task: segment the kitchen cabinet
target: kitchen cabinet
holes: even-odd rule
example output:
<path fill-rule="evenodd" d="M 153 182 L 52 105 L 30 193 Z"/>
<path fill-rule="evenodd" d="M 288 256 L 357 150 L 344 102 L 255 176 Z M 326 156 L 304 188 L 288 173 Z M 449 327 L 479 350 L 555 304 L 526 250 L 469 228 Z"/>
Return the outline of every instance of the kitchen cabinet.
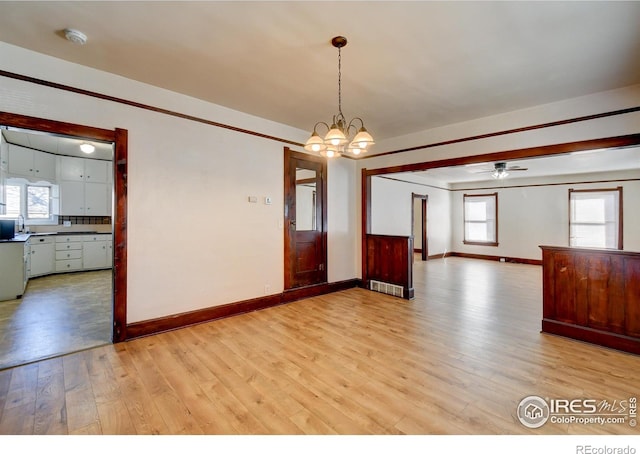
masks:
<path fill-rule="evenodd" d="M 51 181 L 55 181 L 56 177 L 56 157 L 54 154 L 43 152 L 9 144 L 8 147 L 8 173 L 17 176 L 23 176 L 39 180 Z"/>
<path fill-rule="evenodd" d="M 25 254 L 26 242 L 14 241 L 0 243 L 0 301 L 11 300 L 19 298 L 23 295 L 27 280 L 26 271 L 26 259 Z"/>
<path fill-rule="evenodd" d="M 110 162 L 65 156 L 60 158 L 60 215 L 111 216 L 111 196 L 110 171 L 112 167 Z"/>
<path fill-rule="evenodd" d="M 110 179 L 109 176 L 109 171 L 111 167 L 111 163 L 107 161 L 74 157 L 66 156 L 60 156 L 60 180 L 69 181 L 77 181 L 99 183 L 108 183 Z"/>
<path fill-rule="evenodd" d="M 78 271 L 82 270 L 83 265 L 82 250 L 83 246 L 82 235 L 55 235 L 55 272 L 59 272 Z"/>
<path fill-rule="evenodd" d="M 34 277 L 51 274 L 55 268 L 55 241 L 53 237 L 42 237 L 36 236 L 30 238 L 28 241 L 30 249 L 30 269 L 29 273 L 30 277 Z"/>
<path fill-rule="evenodd" d="M 60 189 L 60 207 L 59 214 L 64 215 L 103 216 L 111 216 L 111 199 L 109 191 L 110 185 L 103 183 L 88 183 L 73 181 L 61 181 L 59 185 Z"/>
<path fill-rule="evenodd" d="M 110 234 L 85 235 L 83 238 L 83 249 L 82 253 L 83 261 L 83 269 L 87 270 L 92 269 L 102 269 L 111 267 L 110 242 L 112 237 Z"/>

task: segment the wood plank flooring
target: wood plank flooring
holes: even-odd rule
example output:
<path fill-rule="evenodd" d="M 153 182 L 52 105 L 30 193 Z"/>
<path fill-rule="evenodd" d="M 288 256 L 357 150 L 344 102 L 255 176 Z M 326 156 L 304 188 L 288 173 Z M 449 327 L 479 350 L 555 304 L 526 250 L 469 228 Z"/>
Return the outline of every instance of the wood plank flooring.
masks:
<path fill-rule="evenodd" d="M 112 270 L 99 270 L 87 272 L 58 274 L 30 279 L 25 293 L 21 299 L 0 302 L 0 370 L 97 346 L 111 343 L 112 319 Z"/>
<path fill-rule="evenodd" d="M 0 434 L 470 434 L 638 434 L 638 429 L 625 424 L 588 425 L 549 423 L 538 429 L 527 429 L 517 420 L 516 407 L 525 396 L 622 400 L 639 394 L 640 357 L 568 339 L 540 333 L 541 307 L 541 267 L 451 257 L 415 264 L 416 299 L 408 301 L 357 288 L 118 344 L 99 347 L 0 372 Z"/>

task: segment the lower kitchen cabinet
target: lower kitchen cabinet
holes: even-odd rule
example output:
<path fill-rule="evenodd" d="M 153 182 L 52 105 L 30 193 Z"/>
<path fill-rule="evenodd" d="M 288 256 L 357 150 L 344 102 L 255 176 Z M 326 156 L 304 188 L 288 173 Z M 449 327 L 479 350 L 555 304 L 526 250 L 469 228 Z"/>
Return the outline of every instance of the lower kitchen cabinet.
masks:
<path fill-rule="evenodd" d="M 111 240 L 111 235 L 88 235 L 83 238 L 83 269 L 99 269 L 111 267 L 111 248 L 109 244 Z"/>
<path fill-rule="evenodd" d="M 82 260 L 82 235 L 55 235 L 55 272 L 59 272 L 78 271 L 83 269 Z"/>
<path fill-rule="evenodd" d="M 25 242 L 5 242 L 0 245 L 0 301 L 11 300 L 19 298 L 23 295 L 27 279 L 26 276 L 27 258 L 24 252 L 28 250 Z"/>
<path fill-rule="evenodd" d="M 29 239 L 30 257 L 30 269 L 29 273 L 30 277 L 34 277 L 53 273 L 55 269 L 55 241 L 53 237 L 40 237 L 36 236 Z"/>

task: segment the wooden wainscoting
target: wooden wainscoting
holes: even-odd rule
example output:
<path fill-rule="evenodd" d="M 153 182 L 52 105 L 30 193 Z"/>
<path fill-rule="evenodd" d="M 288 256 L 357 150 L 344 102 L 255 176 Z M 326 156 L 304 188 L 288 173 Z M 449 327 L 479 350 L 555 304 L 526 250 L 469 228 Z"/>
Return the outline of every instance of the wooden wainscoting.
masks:
<path fill-rule="evenodd" d="M 640 354 L 640 253 L 614 250 L 583 249 L 563 247 L 541 246 L 543 254 L 543 308 L 542 331 L 565 336 L 633 353 Z"/>
<path fill-rule="evenodd" d="M 367 239 L 367 282 L 364 283 L 366 288 L 370 288 L 371 281 L 374 281 L 402 287 L 403 291 L 403 298 L 410 299 L 414 297 L 413 278 L 413 237 L 386 235 L 376 235 L 368 234 Z"/>

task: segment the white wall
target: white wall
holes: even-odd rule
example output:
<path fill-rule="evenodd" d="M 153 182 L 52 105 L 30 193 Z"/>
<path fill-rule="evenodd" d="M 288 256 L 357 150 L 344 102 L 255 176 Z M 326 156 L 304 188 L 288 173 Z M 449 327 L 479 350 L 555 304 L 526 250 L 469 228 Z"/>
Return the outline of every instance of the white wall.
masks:
<path fill-rule="evenodd" d="M 427 213 L 428 250 L 430 255 L 440 254 L 451 250 L 451 196 L 448 190 L 426 185 L 428 181 L 424 179 L 424 184 L 375 176 L 371 180 L 371 233 L 376 234 L 408 236 L 412 234 L 411 216 L 412 212 L 412 193 L 428 196 Z M 415 235 L 419 236 L 419 231 L 415 231 Z M 397 177 L 407 179 L 407 176 Z"/>
<path fill-rule="evenodd" d="M 452 201 L 453 251 L 467 253 L 541 260 L 542 256 L 539 245 L 568 246 L 568 189 L 591 189 L 623 187 L 623 226 L 624 250 L 640 252 L 640 218 L 637 207 L 640 196 L 640 181 L 626 181 L 603 183 L 571 184 L 577 181 L 601 181 L 615 179 L 640 178 L 640 171 L 602 173 L 568 177 L 558 177 L 539 179 L 515 179 L 506 184 L 512 185 L 533 184 L 551 184 L 547 186 L 509 187 L 496 188 L 485 184 L 489 189 L 461 190 L 454 191 Z M 464 235 L 463 226 L 463 194 L 485 193 L 489 191 L 498 193 L 498 214 L 499 220 L 498 247 L 467 245 L 463 244 Z M 462 189 L 464 185 L 454 185 L 454 189 Z"/>
<path fill-rule="evenodd" d="M 7 78 L 0 78 L 0 110 L 15 113 L 109 129 L 123 128 L 129 131 L 128 213 L 128 323 L 234 302 L 282 291 L 284 279 L 283 264 L 283 143 L 91 97 Z M 113 75 L 0 43 L 0 59 L 5 70 L 162 108 L 294 141 L 305 142 L 307 132 Z M 356 278 L 355 163 L 339 162 L 329 165 L 328 275 L 331 282 Z M 259 204 L 248 203 L 250 195 L 258 196 Z M 262 203 L 265 196 L 273 197 L 272 206 Z"/>

